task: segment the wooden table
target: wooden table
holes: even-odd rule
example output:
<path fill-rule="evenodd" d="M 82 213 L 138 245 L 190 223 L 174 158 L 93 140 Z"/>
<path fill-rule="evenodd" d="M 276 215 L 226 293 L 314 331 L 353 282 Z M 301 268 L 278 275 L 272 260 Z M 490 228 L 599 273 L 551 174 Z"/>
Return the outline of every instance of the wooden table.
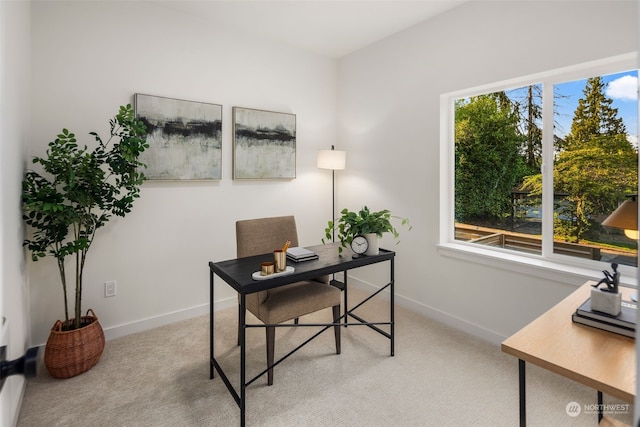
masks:
<path fill-rule="evenodd" d="M 545 313 L 502 343 L 502 351 L 519 358 L 520 406 L 520 425 L 524 427 L 526 423 L 525 362 L 531 363 L 597 390 L 599 407 L 602 408 L 602 392 L 633 404 L 636 391 L 636 362 L 635 341 L 631 338 L 579 324 L 574 323 L 571 317 L 575 310 L 590 297 L 590 288 L 598 282 L 589 281 Z M 629 301 L 631 295 L 636 290 L 620 287 L 624 300 Z"/>

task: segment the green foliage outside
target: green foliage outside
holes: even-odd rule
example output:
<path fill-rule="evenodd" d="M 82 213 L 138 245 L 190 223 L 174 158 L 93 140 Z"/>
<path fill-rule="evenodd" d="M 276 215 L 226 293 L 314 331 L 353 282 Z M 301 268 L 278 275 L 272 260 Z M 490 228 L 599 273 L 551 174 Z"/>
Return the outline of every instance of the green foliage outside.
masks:
<path fill-rule="evenodd" d="M 467 100 L 461 100 L 456 103 L 455 132 L 455 220 L 462 222 L 477 219 L 499 219 L 509 215 L 511 210 L 511 193 L 513 189 L 527 172 L 524 159 L 519 150 L 526 138 L 518 131 L 519 117 L 510 103 L 489 95 L 484 95 Z"/>
<path fill-rule="evenodd" d="M 64 330 L 80 328 L 81 318 L 82 280 L 87 254 L 94 240 L 97 230 L 105 225 L 113 215 L 122 217 L 131 211 L 134 200 L 139 197 L 139 186 L 146 179 L 139 169 L 145 166 L 137 158 L 147 147 L 145 126 L 135 115 L 131 105 L 121 106 L 116 116 L 110 120 L 110 137 L 105 143 L 96 132 L 91 132 L 97 145 L 92 151 L 85 145 L 80 147 L 74 134 L 65 128 L 48 147 L 45 157 L 35 157 L 32 163 L 40 165 L 44 173 L 27 170 L 22 185 L 23 218 L 30 227 L 31 236 L 23 244 L 31 251 L 33 261 L 49 255 L 56 258 L 63 290 L 65 314 Z M 73 325 L 69 319 L 65 258 L 74 255 L 75 301 L 75 315 Z"/>
<path fill-rule="evenodd" d="M 574 115 L 571 131 L 564 140 L 559 143 L 554 163 L 554 190 L 556 194 L 566 194 L 562 202 L 555 207 L 554 232 L 556 238 L 575 243 L 579 243 L 594 225 L 593 217 L 610 214 L 624 198 L 626 194 L 637 193 L 637 151 L 627 139 L 625 127 L 616 109 L 611 107 L 612 101 L 604 95 L 604 86 L 599 76 L 588 80 Z M 541 195 L 542 176 L 538 174 L 526 178 L 522 187 L 533 195 Z"/>
<path fill-rule="evenodd" d="M 502 92 L 473 98 L 456 103 L 455 138 L 456 167 L 455 184 L 455 217 L 457 221 L 471 223 L 488 219 L 496 223 L 513 214 L 512 194 L 514 190 L 526 191 L 532 204 L 539 206 L 542 193 L 542 175 L 538 170 L 540 163 L 541 131 L 535 124 L 539 117 L 539 108 L 531 111 L 533 91 L 529 87 L 528 107 L 523 109 L 520 104 L 506 102 Z M 612 100 L 605 96 L 605 86 L 599 76 L 588 80 L 575 112 L 570 132 L 564 140 L 556 140 L 554 166 L 554 193 L 564 196 L 554 208 L 554 238 L 577 243 L 583 239 L 594 224 L 593 218 L 611 213 L 628 193 L 637 193 L 637 151 L 627 139 L 625 127 L 616 109 L 611 107 Z"/>

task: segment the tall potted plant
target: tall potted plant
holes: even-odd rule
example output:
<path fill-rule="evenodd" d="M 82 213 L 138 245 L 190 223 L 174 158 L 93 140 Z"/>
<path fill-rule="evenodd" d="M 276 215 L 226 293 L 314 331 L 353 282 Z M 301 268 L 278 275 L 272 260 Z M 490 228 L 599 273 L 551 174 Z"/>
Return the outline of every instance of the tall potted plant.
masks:
<path fill-rule="evenodd" d="M 146 166 L 138 161 L 138 156 L 149 146 L 146 142 L 146 128 L 142 121 L 136 118 L 131 104 L 120 107 L 118 112 L 110 122 L 110 138 L 105 142 L 95 131 L 90 133 L 95 140 L 95 147 L 79 146 L 74 134 L 65 129 L 48 146 L 45 157 L 35 157 L 32 163 L 41 165 L 42 173 L 32 170 L 26 171 L 22 186 L 22 198 L 23 216 L 30 233 L 24 244 L 31 252 L 32 260 L 37 261 L 44 256 L 52 256 L 56 259 L 63 291 L 65 320 L 58 320 L 52 329 L 45 350 L 45 364 L 51 375 L 57 378 L 68 378 L 79 374 L 93 367 L 100 357 L 104 346 L 104 335 L 96 315 L 90 310 L 83 317 L 82 306 L 83 275 L 88 252 L 94 240 L 97 230 L 105 225 L 113 215 L 123 217 L 131 211 L 134 200 L 139 197 L 139 187 L 146 177 L 139 169 Z M 72 318 L 69 313 L 68 282 L 66 263 L 67 257 L 73 258 L 73 282 L 75 286 L 75 305 Z"/>
<path fill-rule="evenodd" d="M 325 239 L 332 239 L 333 232 L 337 230 L 337 237 L 341 244 L 338 248 L 340 254 L 348 244 L 349 245 L 355 236 L 362 235 L 366 237 L 369 245 L 366 255 L 374 255 L 378 254 L 378 239 L 382 237 L 384 233 L 388 232 L 392 233 L 398 244 L 399 233 L 392 223 L 393 218 L 400 219 L 402 226 L 408 226 L 409 231 L 412 227 L 409 222 L 408 218 L 402 218 L 391 215 L 390 210 L 384 210 L 373 212 L 365 205 L 361 210 L 357 212 L 351 211 L 345 208 L 341 212 L 341 216 L 329 222 L 325 230 Z"/>

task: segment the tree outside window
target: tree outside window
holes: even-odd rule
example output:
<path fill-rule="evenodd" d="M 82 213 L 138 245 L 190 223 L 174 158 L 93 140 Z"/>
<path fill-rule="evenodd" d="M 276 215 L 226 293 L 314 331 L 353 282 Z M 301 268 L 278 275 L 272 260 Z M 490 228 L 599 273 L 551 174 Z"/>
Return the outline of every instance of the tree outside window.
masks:
<path fill-rule="evenodd" d="M 622 231 L 604 227 L 600 224 L 627 196 L 638 193 L 637 100 L 637 84 L 638 72 L 626 72 L 553 85 L 554 100 L 552 111 L 542 111 L 542 84 L 530 85 L 514 89 L 461 98 L 455 101 L 455 239 L 542 255 L 542 199 L 553 201 L 553 253 L 635 266 L 637 262 L 637 242 L 626 238 Z M 540 167 L 542 163 L 542 114 L 554 114 L 553 150 L 553 194 L 543 198 L 543 178 Z"/>

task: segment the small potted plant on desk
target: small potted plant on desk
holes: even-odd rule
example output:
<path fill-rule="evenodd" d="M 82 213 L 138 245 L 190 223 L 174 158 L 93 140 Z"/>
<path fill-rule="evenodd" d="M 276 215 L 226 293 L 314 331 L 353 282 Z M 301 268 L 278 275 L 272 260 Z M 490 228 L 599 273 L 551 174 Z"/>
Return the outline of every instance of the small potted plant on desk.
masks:
<path fill-rule="evenodd" d="M 340 242 L 339 253 L 342 253 L 343 249 L 349 246 L 356 255 L 377 255 L 379 252 L 379 239 L 387 232 L 391 232 L 398 243 L 399 233 L 390 220 L 394 218 L 401 219 L 401 226 L 407 226 L 410 231 L 412 227 L 407 218 L 401 218 L 391 215 L 390 210 L 383 210 L 376 212 L 372 212 L 366 205 L 358 212 L 350 211 L 346 208 L 341 211 L 341 216 L 332 221 L 329 221 L 325 231 L 325 235 L 326 239 L 332 239 L 333 233 L 337 229 L 337 236 Z M 325 239 L 321 240 L 325 243 Z"/>
<path fill-rule="evenodd" d="M 91 308 L 84 316 L 81 310 L 83 275 L 87 254 L 94 240 L 97 230 L 106 224 L 113 215 L 124 217 L 131 210 L 134 200 L 139 197 L 139 186 L 146 179 L 139 169 L 145 165 L 138 161 L 138 156 L 148 145 L 146 141 L 146 128 L 143 122 L 137 118 L 131 105 L 121 106 L 118 113 L 110 122 L 110 139 L 104 142 L 95 132 L 91 133 L 95 140 L 95 148 L 91 150 L 86 146 L 79 146 L 74 134 L 65 129 L 48 146 L 46 158 L 35 157 L 32 162 L 40 165 L 44 174 L 31 170 L 26 172 L 22 185 L 22 198 L 23 218 L 29 227 L 30 236 L 23 243 L 31 252 L 33 262 L 48 255 L 56 258 L 62 285 L 65 319 L 56 321 L 52 328 L 45 349 L 45 366 L 54 378 L 69 378 L 85 372 L 97 363 L 102 353 L 105 341 L 104 334 L 97 317 Z M 68 256 L 74 260 L 72 277 L 75 284 L 75 311 L 70 319 L 67 292 L 67 278 L 65 262 Z"/>

